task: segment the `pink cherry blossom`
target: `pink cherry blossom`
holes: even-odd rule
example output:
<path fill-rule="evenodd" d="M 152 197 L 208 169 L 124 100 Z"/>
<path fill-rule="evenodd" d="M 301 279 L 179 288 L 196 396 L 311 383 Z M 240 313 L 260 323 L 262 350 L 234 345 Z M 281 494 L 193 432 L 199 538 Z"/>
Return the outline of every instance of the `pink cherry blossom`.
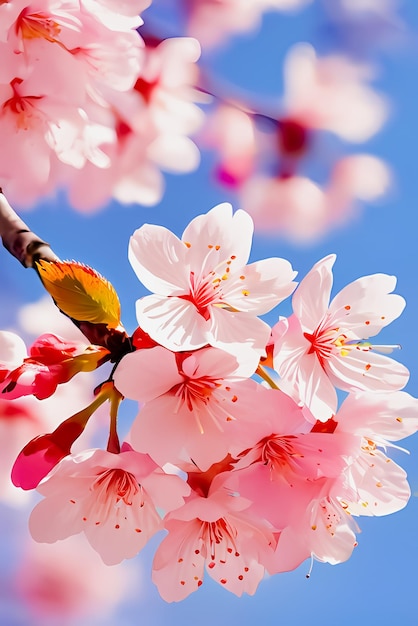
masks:
<path fill-rule="evenodd" d="M 142 61 L 142 41 L 135 29 L 139 21 L 125 15 L 120 22 L 118 12 L 102 11 L 100 15 L 112 15 L 112 27 L 97 18 L 86 6 L 72 0 L 66 3 L 56 0 L 28 4 L 27 0 L 0 3 L 0 45 L 5 66 L 0 73 L 0 132 L 8 148 L 0 157 L 0 175 L 9 197 L 22 204 L 30 204 L 42 194 L 53 192 L 61 181 L 55 171 L 55 159 L 74 168 L 82 167 L 87 162 L 92 162 L 97 167 L 107 167 L 110 161 L 98 145 L 109 139 L 117 141 L 113 127 L 97 123 L 97 118 L 103 117 L 110 106 L 103 96 L 106 90 L 117 93 L 132 89 L 139 74 Z M 22 166 L 26 173 L 24 184 L 15 177 Z M 30 159 L 35 150 L 38 159 Z"/>
<path fill-rule="evenodd" d="M 156 204 L 161 198 L 164 190 L 163 171 L 182 173 L 196 169 L 200 159 L 199 150 L 189 136 L 200 126 L 203 120 L 203 112 L 195 105 L 196 95 L 192 87 L 196 79 L 196 62 L 200 55 L 200 47 L 197 41 L 191 38 L 172 38 L 161 42 L 156 46 L 145 46 L 143 67 L 133 89 L 123 94 L 108 90 L 102 90 L 102 94 L 111 106 L 107 118 L 103 116 L 102 125 L 114 128 L 114 134 L 107 137 L 102 136 L 101 147 L 109 160 L 108 166 L 104 169 L 93 162 L 78 170 L 70 169 L 56 161 L 57 174 L 68 188 L 69 197 L 74 206 L 82 210 L 93 210 L 101 207 L 112 197 L 125 204 L 133 202 L 148 205 Z"/>
<path fill-rule="evenodd" d="M 256 316 L 267 312 L 290 294 L 294 288 L 293 278 L 295 274 L 287 260 L 276 258 L 267 259 L 247 265 L 251 244 L 253 225 L 249 215 L 239 209 L 233 216 L 231 205 L 224 203 L 208 212 L 193 219 L 179 239 L 167 229 L 158 226 L 144 225 L 134 233 L 130 241 L 129 258 L 132 266 L 138 277 L 149 290 L 156 294 L 137 300 L 137 317 L 140 327 L 162 345 L 171 350 L 192 350 L 208 344 L 234 354 L 242 354 L 244 348 L 252 350 L 258 355 L 263 355 L 270 333 L 270 327 Z"/>
<path fill-rule="evenodd" d="M 153 561 L 153 580 L 163 598 L 169 602 L 182 600 L 201 586 L 205 570 L 216 582 L 238 596 L 244 593 L 254 594 L 258 585 L 264 574 L 264 562 L 275 547 L 276 541 L 271 525 L 248 512 L 250 501 L 244 499 L 228 487 L 229 473 L 220 475 L 214 480 L 206 497 L 192 495 L 182 507 L 168 514 L 165 519 L 165 526 L 169 532 L 158 548 Z"/>
<path fill-rule="evenodd" d="M 396 278 L 385 274 L 377 274 L 360 278 L 347 286 L 329 303 L 332 281 L 332 267 L 336 255 L 330 255 L 317 263 L 301 282 L 293 297 L 293 314 L 290 318 L 279 321 L 273 329 L 275 339 L 274 360 L 275 368 L 281 377 L 280 387 L 297 401 L 307 405 L 317 420 L 325 421 L 335 414 L 337 406 L 337 397 L 335 387 L 349 391 L 355 389 L 375 391 L 400 390 L 406 383 L 410 374 L 405 367 L 388 357 L 377 352 L 373 345 L 364 342 L 400 315 L 405 305 L 402 296 L 391 294 L 396 284 Z"/>
<path fill-rule="evenodd" d="M 285 81 L 285 91 L 283 103 L 286 118 L 296 121 L 307 128 L 328 130 L 351 142 L 363 142 L 375 134 L 382 126 L 388 114 L 388 107 L 383 97 L 375 93 L 366 83 L 375 77 L 372 68 L 356 63 L 342 56 L 332 56 L 317 58 L 314 48 L 307 44 L 298 44 L 291 49 L 287 56 L 284 67 Z"/>
<path fill-rule="evenodd" d="M 293 241 L 302 243 L 315 240 L 331 229 L 341 226 L 354 217 L 357 209 L 358 201 L 370 203 L 379 199 L 387 193 L 391 185 L 391 174 L 387 165 L 381 160 L 366 154 L 356 154 L 336 161 L 330 173 L 330 178 L 322 188 L 315 182 L 304 176 L 276 177 L 269 177 L 262 175 L 254 175 L 240 187 L 241 207 L 250 213 L 254 220 L 256 231 L 268 234 L 282 234 Z"/>
<path fill-rule="evenodd" d="M 238 363 L 233 356 L 215 348 L 204 348 L 195 352 L 176 355 L 161 347 L 129 353 L 121 361 L 114 375 L 115 385 L 126 396 L 144 403 L 132 426 L 130 437 L 133 445 L 138 451 L 146 452 L 160 465 L 170 462 L 176 464 L 193 461 L 195 465 L 203 471 L 230 453 L 235 454 L 256 442 L 264 429 L 262 424 L 272 410 L 276 409 L 274 392 L 261 386 L 253 380 L 245 380 L 237 375 Z M 155 432 L 164 432 L 164 439 L 155 436 Z"/>
<path fill-rule="evenodd" d="M 178 476 L 166 474 L 147 456 L 136 452 L 125 445 L 119 455 L 99 450 L 91 450 L 63 459 L 53 472 L 40 483 L 37 490 L 46 497 L 34 508 L 29 521 L 30 532 L 36 541 L 50 543 L 84 531 L 88 540 L 107 565 L 115 564 L 138 553 L 152 536 L 163 527 L 156 506 L 168 511 L 180 506 L 190 489 Z"/>

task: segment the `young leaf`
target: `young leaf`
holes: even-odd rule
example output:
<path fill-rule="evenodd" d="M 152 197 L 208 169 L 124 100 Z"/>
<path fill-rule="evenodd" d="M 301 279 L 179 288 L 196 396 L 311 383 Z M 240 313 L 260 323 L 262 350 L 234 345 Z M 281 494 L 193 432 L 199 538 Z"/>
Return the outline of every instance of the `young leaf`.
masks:
<path fill-rule="evenodd" d="M 94 269 L 80 263 L 72 261 L 47 262 L 41 259 L 37 264 L 39 274 L 45 288 L 49 293 L 60 310 L 74 320 L 105 324 L 110 328 L 116 328 L 120 323 L 120 302 L 114 287 Z"/>

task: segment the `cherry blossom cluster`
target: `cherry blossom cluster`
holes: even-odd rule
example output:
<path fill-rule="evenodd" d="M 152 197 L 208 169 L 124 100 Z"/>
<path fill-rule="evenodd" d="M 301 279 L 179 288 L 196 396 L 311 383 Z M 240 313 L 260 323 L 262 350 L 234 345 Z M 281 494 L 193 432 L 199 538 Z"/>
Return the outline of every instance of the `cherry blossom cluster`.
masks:
<path fill-rule="evenodd" d="M 192 102 L 193 95 L 189 87 L 194 75 L 194 65 L 200 54 L 199 44 L 195 39 L 181 38 L 163 41 L 158 45 L 146 46 L 137 29 L 143 23 L 139 15 L 150 4 L 150 0 L 119 2 L 115 0 L 41 0 L 31 3 L 26 0 L 0 2 L 0 50 L 2 61 L 0 73 L 0 133 L 6 149 L 0 153 L 0 178 L 12 201 L 21 206 L 28 206 L 46 194 L 65 188 L 74 207 L 82 209 L 98 209 L 114 197 L 122 202 L 157 203 L 163 192 L 162 169 L 172 171 L 188 171 L 196 167 L 199 157 L 198 150 L 188 136 L 201 122 L 201 112 Z M 24 179 L 18 174 L 24 170 Z"/>
<path fill-rule="evenodd" d="M 372 202 L 384 196 L 391 185 L 391 173 L 388 165 L 381 160 L 363 151 L 348 155 L 341 155 L 342 147 L 337 151 L 326 136 L 334 136 L 336 140 L 354 145 L 365 143 L 381 129 L 388 115 L 389 106 L 385 98 L 374 91 L 370 83 L 376 72 L 370 65 L 351 60 L 342 54 L 319 56 L 310 44 L 298 43 L 288 51 L 283 65 L 284 91 L 280 100 L 258 109 L 243 105 L 241 110 L 233 100 L 216 102 L 201 133 L 201 143 L 216 150 L 217 165 L 215 172 L 217 180 L 223 185 L 236 191 L 242 207 L 252 215 L 257 229 L 261 232 L 286 235 L 291 240 L 304 242 L 316 239 L 326 231 L 344 223 L 358 202 Z M 316 166 L 313 172 L 312 161 L 314 157 Z"/>
<path fill-rule="evenodd" d="M 117 297 L 105 279 L 88 268 L 73 263 L 41 263 L 40 277 L 61 310 L 74 320 L 97 325 L 97 344 L 89 345 L 46 334 L 35 341 L 28 354 L 21 339 L 12 333 L 0 333 L 0 389 L 5 402 L 26 394 L 45 399 L 74 376 L 111 362 L 110 375 L 97 387 L 90 405 L 58 424 L 53 432 L 34 437 L 21 451 L 11 472 L 14 484 L 28 490 L 36 488 L 43 498 L 34 508 L 28 524 L 35 541 L 51 543 L 82 532 L 107 565 L 135 556 L 158 530 L 166 532 L 154 557 L 152 578 L 165 601 L 180 601 L 200 587 L 206 574 L 235 595 L 253 594 L 265 573 L 273 574 L 294 569 L 307 559 L 337 564 L 348 559 L 357 543 L 356 517 L 388 515 L 403 508 L 411 495 L 405 472 L 386 452 L 397 441 L 418 430 L 418 400 L 403 391 L 410 374 L 404 366 L 387 355 L 397 346 L 380 346 L 371 339 L 401 314 L 406 302 L 395 293 L 396 278 L 382 273 L 356 279 L 331 299 L 334 254 L 319 261 L 297 285 L 291 263 L 279 257 L 249 263 L 254 222 L 247 212 L 222 204 L 192 220 L 180 238 L 162 226 L 145 224 L 131 236 L 128 257 L 138 278 L 151 293 L 136 302 L 138 328 L 128 338 L 120 322 Z M 107 448 L 76 451 L 72 447 L 99 406 L 109 403 L 109 434 Z M 119 441 L 117 415 L 123 398 L 139 401 L 139 409 L 125 442 Z M 260 318 L 292 295 L 293 314 L 270 325 Z"/>

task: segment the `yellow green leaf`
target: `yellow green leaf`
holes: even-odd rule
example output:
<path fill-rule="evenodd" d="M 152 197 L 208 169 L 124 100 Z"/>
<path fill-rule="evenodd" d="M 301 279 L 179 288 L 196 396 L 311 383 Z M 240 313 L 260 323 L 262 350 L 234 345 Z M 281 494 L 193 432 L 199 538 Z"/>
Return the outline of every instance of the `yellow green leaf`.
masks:
<path fill-rule="evenodd" d="M 44 286 L 51 296 L 60 310 L 67 315 L 75 320 L 96 323 L 104 323 L 111 328 L 116 328 L 120 323 L 120 302 L 114 287 L 93 268 L 73 261 L 51 262 L 40 260 L 37 264 L 37 268 Z"/>

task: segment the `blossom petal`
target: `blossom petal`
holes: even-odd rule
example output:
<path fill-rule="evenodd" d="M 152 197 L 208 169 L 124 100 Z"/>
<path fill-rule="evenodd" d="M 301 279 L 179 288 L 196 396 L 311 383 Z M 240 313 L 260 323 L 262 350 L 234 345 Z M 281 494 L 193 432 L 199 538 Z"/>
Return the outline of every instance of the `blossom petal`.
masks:
<path fill-rule="evenodd" d="M 187 300 L 175 297 L 167 298 L 165 296 L 151 295 L 138 300 L 136 304 L 137 319 L 141 328 L 160 344 L 173 351 L 198 349 L 209 342 L 208 337 L 211 324 L 200 315 L 193 304 Z"/>
<path fill-rule="evenodd" d="M 327 360 L 325 366 L 328 374 L 335 385 L 342 389 L 350 390 L 357 389 L 380 392 L 389 391 L 396 391 L 402 388 L 407 384 L 409 377 L 409 371 L 405 366 L 386 356 L 369 350 L 354 349 L 349 351 L 344 357 L 334 353 L 331 358 Z"/>
<path fill-rule="evenodd" d="M 360 278 L 346 286 L 335 296 L 330 305 L 329 312 L 332 320 L 340 321 L 341 326 L 356 333 L 360 339 L 376 335 L 382 328 L 390 323 L 401 314 L 405 306 L 405 301 L 401 296 L 391 293 L 396 285 L 396 277 L 383 274 L 376 274 Z"/>
<path fill-rule="evenodd" d="M 223 203 L 214 207 L 208 213 L 195 217 L 186 228 L 182 236 L 182 241 L 190 245 L 189 252 L 190 263 L 192 267 L 205 274 L 207 269 L 213 269 L 213 265 L 209 268 L 204 265 L 208 252 L 208 245 L 212 251 L 217 248 L 218 259 L 215 265 L 219 264 L 222 259 L 225 261 L 232 256 L 235 257 L 234 263 L 238 266 L 244 266 L 247 262 L 250 253 L 253 231 L 253 223 L 251 218 L 246 212 L 239 210 L 233 214 L 232 207 L 229 203 Z"/>
<path fill-rule="evenodd" d="M 353 515 L 380 516 L 393 513 L 405 507 L 410 497 L 410 488 L 404 470 L 379 450 L 375 450 L 371 453 L 363 452 L 350 467 L 348 472 L 358 495 L 358 501 L 351 501 L 344 498 L 344 505 L 349 513 Z"/>
<path fill-rule="evenodd" d="M 303 331 L 311 332 L 317 328 L 327 312 L 333 280 L 332 267 L 336 259 L 336 255 L 329 255 L 317 263 L 312 268 L 300 283 L 292 299 L 292 304 L 294 312 L 300 322 Z"/>
<path fill-rule="evenodd" d="M 187 247 L 169 230 L 161 226 L 146 224 L 134 232 L 130 240 L 128 258 L 139 280 L 151 291 L 166 296 L 187 294 L 189 290 L 189 280 L 187 258 Z"/>
<path fill-rule="evenodd" d="M 183 377 L 179 374 L 177 365 L 173 353 L 161 347 L 156 347 L 145 350 L 138 350 L 124 356 L 118 365 L 114 375 L 114 380 L 116 388 L 125 396 L 131 399 L 146 402 L 164 393 L 183 380 Z"/>
<path fill-rule="evenodd" d="M 242 275 L 229 285 L 227 280 L 224 290 L 225 298 L 229 305 L 238 310 L 261 315 L 269 311 L 292 293 L 296 285 L 293 281 L 296 275 L 288 261 L 280 258 L 269 258 L 246 266 L 242 271 Z"/>
<path fill-rule="evenodd" d="M 165 537 L 156 551 L 153 563 L 152 580 L 156 585 L 161 596 L 166 602 L 180 601 L 198 589 L 202 583 L 204 572 L 204 558 L 200 551 L 199 533 L 202 525 L 198 520 L 187 523 L 174 520 L 166 523 L 169 534 Z"/>
<path fill-rule="evenodd" d="M 376 434 L 386 440 L 396 441 L 415 433 L 418 429 L 418 400 L 402 390 L 396 392 L 378 393 L 356 392 L 346 398 L 338 412 L 337 420 L 339 429 L 356 433 L 374 439 Z"/>

